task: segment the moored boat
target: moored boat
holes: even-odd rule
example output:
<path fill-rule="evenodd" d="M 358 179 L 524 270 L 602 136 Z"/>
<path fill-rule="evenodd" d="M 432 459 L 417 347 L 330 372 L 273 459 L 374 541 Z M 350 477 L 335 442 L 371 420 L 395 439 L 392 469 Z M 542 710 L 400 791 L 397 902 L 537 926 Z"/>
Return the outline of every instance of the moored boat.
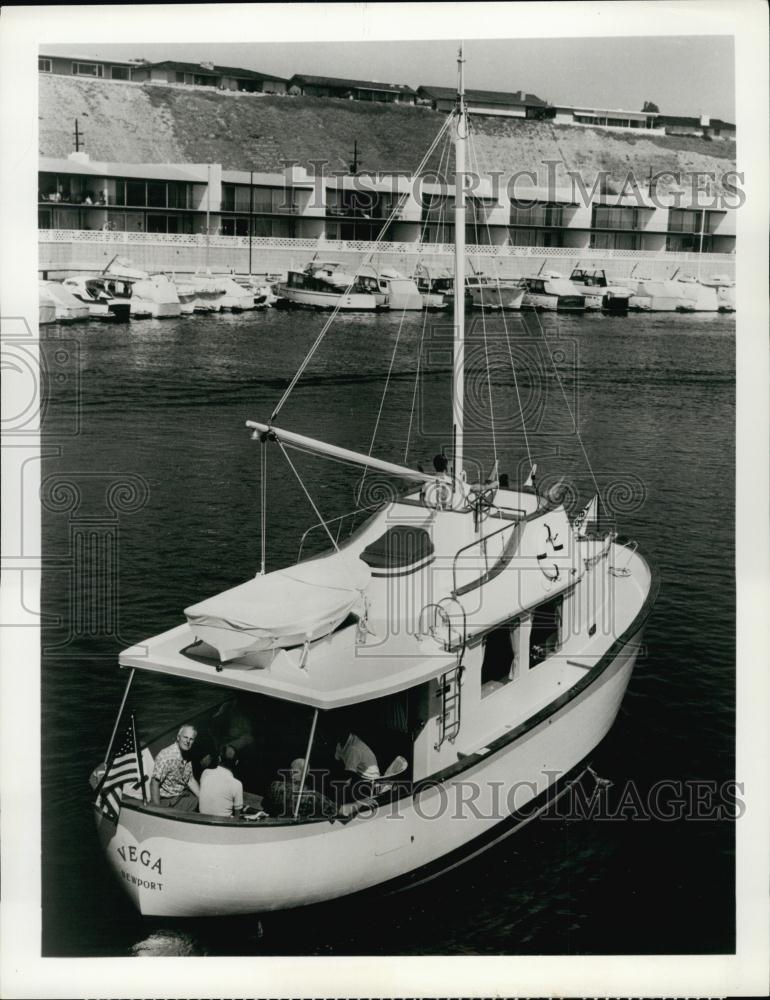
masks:
<path fill-rule="evenodd" d="M 658 280 L 644 277 L 636 280 L 631 284 L 633 293 L 629 301 L 629 309 L 641 311 L 691 311 L 695 296 L 690 286 L 684 283 L 673 280 Z"/>
<path fill-rule="evenodd" d="M 701 284 L 706 287 L 715 289 L 717 294 L 717 305 L 718 311 L 725 312 L 734 312 L 736 307 L 735 294 L 735 282 L 726 275 L 715 275 L 708 278 L 700 278 Z"/>
<path fill-rule="evenodd" d="M 41 279 L 39 283 L 39 300 L 49 307 L 53 301 L 56 322 L 72 322 L 86 320 L 90 317 L 88 306 L 79 299 L 67 288 L 60 282 Z M 45 312 L 50 313 L 50 307 Z"/>
<path fill-rule="evenodd" d="M 502 310 L 519 310 L 524 299 L 526 288 L 523 282 L 509 279 L 498 279 L 478 273 L 466 277 L 466 287 L 474 307 L 495 311 Z"/>
<path fill-rule="evenodd" d="M 391 268 L 385 268 L 374 272 L 381 292 L 385 295 L 385 304 L 390 311 L 406 311 L 421 310 L 425 308 L 422 297 L 414 280 Z"/>
<path fill-rule="evenodd" d="M 581 293 L 576 292 L 575 286 L 558 272 L 548 271 L 533 277 L 524 278 L 526 290 L 523 300 L 523 308 L 539 310 L 566 312 L 584 312 L 586 307 L 586 297 Z"/>
<path fill-rule="evenodd" d="M 132 318 L 174 318 L 181 314 L 180 303 L 175 284 L 166 274 L 151 274 L 135 266 L 119 256 L 115 256 L 104 269 L 101 276 L 108 280 L 119 281 L 130 286 L 130 313 Z"/>
<path fill-rule="evenodd" d="M 621 285 L 610 284 L 603 269 L 596 268 L 576 267 L 572 272 L 569 279 L 575 287 L 576 291 L 585 297 L 586 308 L 592 310 L 599 310 L 616 315 L 624 315 L 628 310 L 631 293 L 630 289 Z"/>
<path fill-rule="evenodd" d="M 73 295 L 87 306 L 91 318 L 110 321 L 127 322 L 130 318 L 130 287 L 126 288 L 124 294 L 118 294 L 114 287 L 108 289 L 108 279 L 100 277 L 72 277 L 64 280 L 63 284 Z"/>
<path fill-rule="evenodd" d="M 386 297 L 380 288 L 378 279 L 371 275 L 347 272 L 339 262 L 310 263 L 302 270 L 289 269 L 285 282 L 278 282 L 273 287 L 274 293 L 285 304 L 322 309 L 334 309 L 344 311 L 372 311 L 387 309 Z"/>
<path fill-rule="evenodd" d="M 98 837 L 119 884 L 142 915 L 179 917 L 256 913 L 310 904 L 385 885 L 414 885 L 522 827 L 577 778 L 614 721 L 632 672 L 656 589 L 653 574 L 636 547 L 599 528 L 594 500 L 574 519 L 556 493 L 538 488 L 534 473 L 513 489 L 499 476 L 497 457 L 488 475 L 471 482 L 466 454 L 464 301 L 454 302 L 450 456 L 437 455 L 432 473 L 331 444 L 275 426 L 275 421 L 326 331 L 327 324 L 267 421 L 248 421 L 266 473 L 268 449 L 287 459 L 286 473 L 297 475 L 331 545 L 329 552 L 268 572 L 265 564 L 267 513 L 263 508 L 262 562 L 256 578 L 188 606 L 180 624 L 123 652 L 119 662 L 130 673 L 103 765 L 94 773 Z M 362 468 L 405 484 L 375 508 L 362 507 L 332 524 L 319 516 L 310 490 L 287 455 L 292 449 Z M 167 761 L 174 759 L 194 793 L 189 745 L 200 734 L 202 743 L 233 752 L 247 810 L 235 798 L 230 813 L 180 811 L 175 796 L 161 797 Z M 187 685 L 180 728 L 144 737 L 128 707 L 135 674 Z M 468 133 L 461 55 L 457 107 L 452 117 L 456 181 L 454 288 L 465 288 L 465 144 Z M 199 763 L 209 771 L 214 750 Z"/>
<path fill-rule="evenodd" d="M 454 299 L 454 287 L 451 272 L 441 268 L 431 268 L 421 262 L 416 269 L 415 276 L 417 287 L 422 299 L 423 308 L 430 310 L 439 310 L 452 307 Z"/>
<path fill-rule="evenodd" d="M 44 282 L 39 282 L 39 306 L 38 321 L 40 326 L 56 322 L 56 302 Z"/>

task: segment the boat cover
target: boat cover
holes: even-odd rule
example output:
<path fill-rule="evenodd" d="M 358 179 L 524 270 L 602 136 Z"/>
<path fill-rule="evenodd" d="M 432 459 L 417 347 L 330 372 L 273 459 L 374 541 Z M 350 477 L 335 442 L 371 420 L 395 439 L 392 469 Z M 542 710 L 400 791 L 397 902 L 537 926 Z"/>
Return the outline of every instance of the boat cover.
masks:
<path fill-rule="evenodd" d="M 186 609 L 185 614 L 195 636 L 217 649 L 222 662 L 228 661 L 251 651 L 292 646 L 328 635 L 358 606 L 363 610 L 362 592 L 370 580 L 370 569 L 356 557 L 342 553 L 312 560 L 256 578 Z"/>

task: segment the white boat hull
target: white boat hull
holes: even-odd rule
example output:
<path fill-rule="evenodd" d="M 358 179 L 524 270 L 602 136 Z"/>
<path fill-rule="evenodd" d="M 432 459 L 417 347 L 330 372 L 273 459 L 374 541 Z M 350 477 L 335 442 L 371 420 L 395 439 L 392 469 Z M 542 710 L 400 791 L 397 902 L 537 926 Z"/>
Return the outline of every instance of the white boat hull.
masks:
<path fill-rule="evenodd" d="M 143 915 L 180 917 L 256 913 L 307 905 L 362 891 L 417 871 L 488 833 L 513 815 L 527 823 L 527 808 L 590 755 L 614 723 L 639 650 L 641 626 L 628 638 L 582 691 L 534 725 L 530 724 L 506 746 L 414 798 L 403 799 L 381 807 L 375 815 L 358 815 L 347 823 L 325 821 L 297 824 L 245 824 L 190 815 L 185 819 L 124 805 L 117 827 L 97 812 L 99 833 L 107 858 L 124 890 Z"/>
<path fill-rule="evenodd" d="M 585 308 L 585 300 L 583 295 L 568 296 L 534 293 L 527 291 L 523 298 L 523 307 L 538 310 L 568 312 L 583 312 Z"/>
<path fill-rule="evenodd" d="M 520 310 L 524 299 L 525 289 L 521 287 L 502 284 L 498 285 L 492 284 L 487 286 L 472 286 L 470 290 L 473 307 L 494 310 Z"/>
<path fill-rule="evenodd" d="M 361 293 L 353 293 L 341 294 L 337 292 L 328 292 L 290 287 L 280 282 L 275 288 L 276 294 L 280 297 L 295 305 L 323 309 L 337 309 L 347 311 L 375 311 L 382 308 L 384 299 L 371 294 Z"/>

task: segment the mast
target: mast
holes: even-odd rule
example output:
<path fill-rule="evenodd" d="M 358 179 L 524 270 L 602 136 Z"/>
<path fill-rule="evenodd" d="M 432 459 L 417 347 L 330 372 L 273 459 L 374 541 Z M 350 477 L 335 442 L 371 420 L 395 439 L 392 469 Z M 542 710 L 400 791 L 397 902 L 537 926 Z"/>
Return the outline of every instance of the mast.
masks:
<path fill-rule="evenodd" d="M 464 332 L 465 284 L 465 218 L 466 214 L 464 181 L 467 128 L 467 115 L 464 96 L 463 47 L 461 42 L 458 53 L 458 80 L 457 103 L 455 114 L 455 194 L 454 231 L 455 252 L 454 275 L 454 324 L 452 413 L 453 435 L 453 479 L 458 485 L 462 478 L 464 465 Z"/>

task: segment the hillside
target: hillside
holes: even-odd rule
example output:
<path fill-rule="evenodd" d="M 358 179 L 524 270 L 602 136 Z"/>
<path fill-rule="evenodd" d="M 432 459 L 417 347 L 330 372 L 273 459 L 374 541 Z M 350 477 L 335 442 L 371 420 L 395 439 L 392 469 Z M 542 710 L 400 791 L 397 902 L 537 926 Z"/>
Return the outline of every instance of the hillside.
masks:
<path fill-rule="evenodd" d="M 354 141 L 358 141 L 363 171 L 413 171 L 441 125 L 444 116 L 424 108 L 305 97 L 298 98 L 226 93 L 201 88 L 142 85 L 40 75 L 39 106 L 40 155 L 65 158 L 73 149 L 72 134 L 76 117 L 85 136 L 85 149 L 93 160 L 112 162 L 218 162 L 226 169 L 281 172 L 283 161 L 328 161 L 330 170 L 345 169 L 351 157 Z M 565 183 L 564 170 L 578 171 L 587 179 L 604 169 L 618 186 L 631 169 L 642 182 L 650 171 L 710 171 L 719 175 L 734 167 L 735 147 L 731 142 L 625 133 L 488 116 L 474 116 L 473 127 L 479 168 L 507 173 L 532 169 L 545 179 L 545 161 L 558 161 L 557 183 Z M 429 166 L 438 167 L 438 154 Z"/>

